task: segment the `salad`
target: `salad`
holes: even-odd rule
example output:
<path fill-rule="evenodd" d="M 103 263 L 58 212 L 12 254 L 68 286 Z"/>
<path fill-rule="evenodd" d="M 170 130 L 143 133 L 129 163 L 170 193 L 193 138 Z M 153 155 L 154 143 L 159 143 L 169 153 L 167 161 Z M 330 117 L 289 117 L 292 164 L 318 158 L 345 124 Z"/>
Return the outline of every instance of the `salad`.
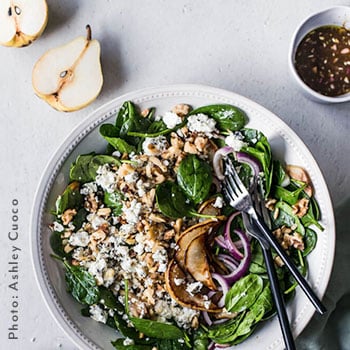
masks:
<path fill-rule="evenodd" d="M 307 256 L 315 247 L 317 240 L 316 230 L 322 230 L 319 210 L 308 174 L 299 166 L 286 164 L 273 158 L 268 140 L 260 131 L 246 127 L 248 118 L 244 111 L 232 105 L 224 104 L 204 106 L 194 109 L 183 103 L 160 116 L 154 108 L 140 111 L 132 102 L 126 101 L 117 113 L 115 123 L 100 125 L 100 135 L 107 143 L 105 153 L 79 155 L 70 168 L 70 183 L 56 201 L 50 241 L 54 257 L 64 266 L 67 290 L 82 306 L 82 314 L 117 330 L 121 337 L 110 342 L 117 349 L 213 349 L 241 343 L 251 335 L 257 326 L 275 314 L 268 278 L 260 246 L 246 231 L 240 214 L 226 203 L 221 191 L 223 158 L 231 157 L 242 180 L 247 187 L 257 189 L 264 206 L 265 220 L 282 246 L 288 253 L 303 274 L 307 274 Z M 292 298 L 296 283 L 278 256 L 274 254 L 280 286 L 286 299 Z"/>

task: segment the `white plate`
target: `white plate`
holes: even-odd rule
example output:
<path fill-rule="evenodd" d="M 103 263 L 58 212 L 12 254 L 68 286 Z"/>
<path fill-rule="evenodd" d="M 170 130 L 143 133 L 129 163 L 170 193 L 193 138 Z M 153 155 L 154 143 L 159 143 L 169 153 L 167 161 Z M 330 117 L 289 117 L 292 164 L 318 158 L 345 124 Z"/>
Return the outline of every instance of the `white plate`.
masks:
<path fill-rule="evenodd" d="M 302 166 L 310 173 L 322 214 L 322 224 L 325 228 L 324 232 L 318 234 L 318 242 L 316 248 L 308 258 L 309 268 L 309 281 L 319 297 L 323 296 L 327 286 L 333 263 L 335 239 L 335 229 L 332 205 L 326 184 L 319 168 L 310 152 L 296 134 L 279 118 L 264 108 L 248 99 L 231 92 L 209 87 L 194 85 L 176 85 L 141 90 L 118 97 L 96 111 L 72 132 L 55 154 L 48 165 L 39 184 L 33 208 L 31 226 L 32 256 L 38 284 L 44 299 L 54 318 L 76 345 L 83 349 L 112 349 L 110 341 L 115 339 L 117 335 L 111 328 L 80 315 L 80 307 L 66 291 L 62 266 L 49 256 L 51 252 L 49 241 L 50 231 L 48 227 L 53 218 L 50 212 L 58 195 L 61 194 L 68 182 L 69 167 L 77 155 L 92 152 L 103 152 L 106 144 L 100 136 L 98 130 L 100 125 L 105 122 L 114 122 L 116 113 L 124 101 L 131 100 L 142 107 L 155 107 L 159 114 L 169 110 L 178 103 L 186 103 L 196 107 L 217 103 L 228 103 L 238 106 L 246 112 L 249 118 L 249 126 L 262 131 L 270 141 L 275 158 L 285 159 L 287 163 Z M 256 348 L 261 349 L 283 349 L 283 342 L 277 319 L 275 318 L 263 324 L 247 341 L 234 348 L 240 350 Z M 296 296 L 288 306 L 288 310 L 291 321 L 293 333 L 295 337 L 304 329 L 314 313 L 314 308 L 298 287 Z"/>

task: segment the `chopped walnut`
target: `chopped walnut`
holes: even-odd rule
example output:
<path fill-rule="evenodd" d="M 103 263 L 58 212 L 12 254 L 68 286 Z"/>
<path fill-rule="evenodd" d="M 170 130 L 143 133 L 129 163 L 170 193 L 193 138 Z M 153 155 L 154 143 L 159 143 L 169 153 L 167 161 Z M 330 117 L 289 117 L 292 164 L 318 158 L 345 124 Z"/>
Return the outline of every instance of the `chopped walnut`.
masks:
<path fill-rule="evenodd" d="M 98 203 L 94 194 L 92 193 L 90 193 L 87 198 L 84 204 L 85 209 L 92 213 L 95 213 L 97 211 L 98 207 Z"/>
<path fill-rule="evenodd" d="M 181 117 L 188 115 L 189 112 L 191 108 L 189 105 L 185 104 L 179 104 L 175 106 L 174 106 L 172 110 L 172 112 L 176 114 Z"/>
<path fill-rule="evenodd" d="M 73 219 L 73 218 L 77 213 L 76 209 L 68 209 L 66 210 L 65 210 L 61 217 L 63 225 L 68 225 Z"/>
<path fill-rule="evenodd" d="M 293 214 L 297 215 L 299 218 L 303 217 L 307 213 L 309 206 L 309 200 L 305 198 L 301 198 L 297 203 L 292 206 L 293 210 Z"/>
<path fill-rule="evenodd" d="M 193 154 L 197 154 L 198 152 L 197 148 L 194 144 L 189 142 L 190 141 L 186 141 L 184 146 L 184 150 L 186 153 Z"/>
<path fill-rule="evenodd" d="M 107 207 L 102 208 L 98 209 L 97 214 L 97 215 L 105 217 L 108 217 L 111 213 L 111 209 Z"/>
<path fill-rule="evenodd" d="M 274 211 L 276 202 L 277 202 L 277 199 L 272 198 L 268 198 L 266 201 L 265 206 L 268 210 L 273 211 Z"/>

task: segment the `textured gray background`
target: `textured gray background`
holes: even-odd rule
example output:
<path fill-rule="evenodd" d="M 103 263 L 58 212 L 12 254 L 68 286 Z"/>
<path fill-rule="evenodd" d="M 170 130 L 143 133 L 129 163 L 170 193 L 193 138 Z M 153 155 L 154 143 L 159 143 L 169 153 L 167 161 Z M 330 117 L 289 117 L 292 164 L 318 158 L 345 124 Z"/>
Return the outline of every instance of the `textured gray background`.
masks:
<path fill-rule="evenodd" d="M 133 90 L 156 85 L 179 83 L 200 83 L 230 90 L 252 99 L 272 111 L 287 123 L 302 139 L 314 155 L 324 175 L 332 197 L 338 226 L 338 243 L 336 264 L 325 302 L 332 311 L 337 301 L 340 306 L 330 317 L 332 328 L 328 324 L 323 332 L 324 321 L 316 318 L 300 338 L 298 349 L 350 349 L 350 339 L 340 335 L 350 323 L 349 300 L 349 275 L 349 234 L 348 229 L 350 181 L 349 104 L 335 105 L 323 105 L 312 102 L 300 94 L 291 80 L 288 72 L 287 57 L 291 37 L 298 24 L 311 13 L 335 5 L 350 5 L 349 1 L 227 0 L 188 1 L 154 0 L 48 0 L 50 14 L 48 26 L 42 37 L 32 45 L 22 49 L 0 48 L 0 80 L 1 88 L 0 109 L 0 165 L 1 194 L 0 199 L 0 216 L 1 224 L 0 245 L 3 249 L 0 255 L 1 296 L 2 304 L 0 316 L 0 349 L 76 349 L 60 330 L 46 309 L 35 282 L 30 260 L 29 241 L 29 224 L 31 208 L 36 187 L 45 166 L 54 152 L 73 128 L 86 118 L 89 113 L 114 97 Z M 84 33 L 87 22 L 91 25 L 94 37 L 100 41 L 102 49 L 102 60 L 105 82 L 101 95 L 94 103 L 81 111 L 68 114 L 58 113 L 34 95 L 31 84 L 32 68 L 38 58 L 48 49 L 62 44 Z M 10 203 L 13 198 L 19 199 L 20 237 L 17 243 L 22 249 L 20 272 L 20 341 L 7 342 L 7 328 L 10 323 L 10 299 L 7 266 L 10 250 L 7 234 L 11 224 Z M 322 333 L 312 344 L 309 338 Z"/>

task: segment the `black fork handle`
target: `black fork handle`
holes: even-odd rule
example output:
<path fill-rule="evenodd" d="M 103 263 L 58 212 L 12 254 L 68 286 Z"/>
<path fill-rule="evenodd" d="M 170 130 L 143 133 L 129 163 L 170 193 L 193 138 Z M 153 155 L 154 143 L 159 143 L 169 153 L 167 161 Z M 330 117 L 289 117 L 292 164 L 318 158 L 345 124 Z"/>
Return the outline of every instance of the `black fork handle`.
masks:
<path fill-rule="evenodd" d="M 291 330 L 289 321 L 285 305 L 284 300 L 281 293 L 272 255 L 270 247 L 266 247 L 262 242 L 261 244 L 262 250 L 265 262 L 270 283 L 271 290 L 274 302 L 277 312 L 281 330 L 286 348 L 286 350 L 296 350 L 295 344 Z"/>
<path fill-rule="evenodd" d="M 325 307 L 321 302 L 312 289 L 306 280 L 302 275 L 295 265 L 291 259 L 277 241 L 274 236 L 262 220 L 252 218 L 254 223 L 264 234 L 266 238 L 270 244 L 275 250 L 292 274 L 295 279 L 302 289 L 308 298 L 314 306 L 318 313 L 323 314 L 327 311 Z"/>

